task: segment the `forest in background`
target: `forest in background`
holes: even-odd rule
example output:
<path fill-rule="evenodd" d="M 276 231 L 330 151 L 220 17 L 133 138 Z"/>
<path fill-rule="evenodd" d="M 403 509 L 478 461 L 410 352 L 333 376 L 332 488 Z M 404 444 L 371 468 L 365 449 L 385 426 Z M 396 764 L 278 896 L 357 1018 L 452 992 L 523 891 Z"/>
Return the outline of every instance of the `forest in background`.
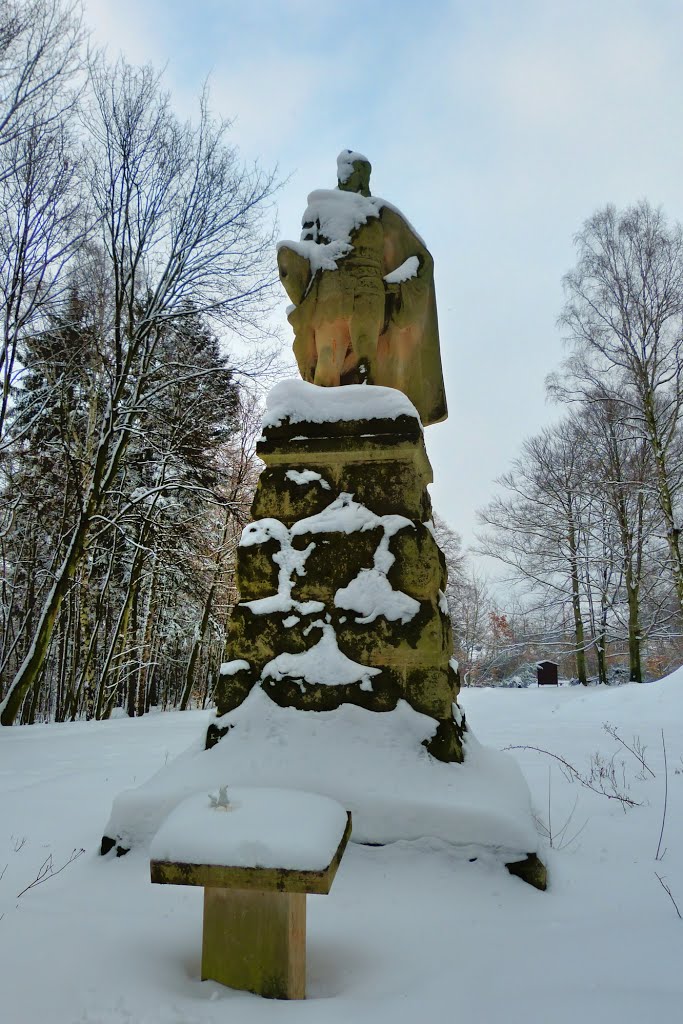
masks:
<path fill-rule="evenodd" d="M 179 120 L 157 72 L 90 53 L 79 4 L 64 0 L 29 0 L 5 3 L 0 13 L 0 515 L 0 720 L 4 723 L 108 717 L 117 707 L 134 716 L 152 708 L 209 704 L 221 661 L 235 592 L 234 555 L 258 474 L 259 389 L 273 367 L 273 350 L 263 346 L 274 286 L 273 175 L 243 163 L 203 94 L 194 124 Z M 585 683 L 651 679 L 682 663 L 683 555 L 680 538 L 683 299 L 683 234 L 660 211 L 643 202 L 622 212 L 608 207 L 591 216 L 576 237 L 577 264 L 565 278 L 566 304 L 560 319 L 569 355 L 547 386 L 562 415 L 554 426 L 528 440 L 481 516 L 482 532 L 475 552 L 465 553 L 458 535 L 437 517 L 437 532 L 450 570 L 447 594 L 463 684 L 527 682 L 537 660 L 559 660 L 563 674 Z M 493 584 L 479 571 L 479 555 L 504 565 L 504 581 Z"/>
<path fill-rule="evenodd" d="M 565 304 L 558 321 L 569 351 L 561 367 L 547 381 L 548 396 L 562 411 L 556 424 L 525 441 L 511 468 L 497 481 L 498 493 L 479 514 L 482 530 L 476 550 L 503 565 L 507 597 L 505 606 L 484 609 L 484 643 L 473 638 L 463 645 L 464 669 L 476 679 L 506 679 L 511 683 L 528 681 L 534 660 L 558 660 L 564 674 L 582 683 L 640 682 L 666 674 L 682 662 L 683 563 L 681 504 L 683 461 L 681 410 L 683 402 L 683 231 L 679 224 L 669 224 L 663 211 L 642 200 L 621 212 L 610 205 L 593 213 L 575 237 L 576 266 L 564 276 Z"/>
<path fill-rule="evenodd" d="M 108 716 L 116 706 L 138 715 L 154 705 L 186 707 L 191 700 L 207 700 L 221 661 L 225 628 L 234 599 L 233 552 L 248 511 L 255 478 L 254 443 L 259 419 L 255 383 L 263 380 L 272 356 L 262 345 L 273 288 L 273 175 L 244 165 L 229 142 L 228 125 L 213 115 L 203 94 L 194 124 L 178 119 L 156 71 L 89 53 L 79 5 L 68 0 L 31 0 L 3 5 L 0 15 L 0 263 L 1 332 L 0 477 L 1 517 L 0 687 L 2 724 Z M 229 353 L 235 339 L 250 341 L 238 359 Z"/>

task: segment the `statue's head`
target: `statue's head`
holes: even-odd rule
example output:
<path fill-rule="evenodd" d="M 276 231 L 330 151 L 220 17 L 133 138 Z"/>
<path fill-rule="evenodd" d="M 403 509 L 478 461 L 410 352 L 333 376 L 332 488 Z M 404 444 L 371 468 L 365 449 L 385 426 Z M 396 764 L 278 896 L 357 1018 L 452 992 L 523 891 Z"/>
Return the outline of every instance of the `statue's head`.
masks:
<path fill-rule="evenodd" d="M 344 150 L 338 156 L 337 163 L 338 188 L 341 190 L 355 192 L 365 196 L 371 196 L 369 185 L 371 170 L 371 165 L 368 159 L 361 154 L 350 150 Z"/>

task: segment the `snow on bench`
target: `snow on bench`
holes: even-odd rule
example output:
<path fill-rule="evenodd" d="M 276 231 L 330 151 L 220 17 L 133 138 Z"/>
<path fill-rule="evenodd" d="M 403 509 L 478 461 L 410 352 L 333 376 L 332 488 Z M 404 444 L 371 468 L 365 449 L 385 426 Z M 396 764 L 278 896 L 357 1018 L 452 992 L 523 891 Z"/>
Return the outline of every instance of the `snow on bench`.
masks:
<path fill-rule="evenodd" d="M 178 805 L 159 829 L 151 845 L 151 882 L 204 886 L 204 904 L 202 955 L 202 980 L 210 978 L 229 986 L 274 998 L 305 998 L 306 893 L 328 894 L 351 832 L 351 816 L 338 802 L 319 794 L 275 788 L 221 786 L 214 794 L 195 794 Z"/>

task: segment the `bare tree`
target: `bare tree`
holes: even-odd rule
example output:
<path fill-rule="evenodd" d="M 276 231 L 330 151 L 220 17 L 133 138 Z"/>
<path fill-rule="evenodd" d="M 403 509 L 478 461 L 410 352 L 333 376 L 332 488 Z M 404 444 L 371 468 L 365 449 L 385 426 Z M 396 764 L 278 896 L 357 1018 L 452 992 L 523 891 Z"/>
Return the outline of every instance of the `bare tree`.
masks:
<path fill-rule="evenodd" d="M 451 616 L 452 618 L 455 605 L 457 592 L 461 588 L 466 572 L 466 556 L 463 550 L 461 536 L 438 514 L 434 512 L 433 517 L 434 531 L 439 548 L 445 560 L 447 572 L 447 581 L 445 594 Z"/>
<path fill-rule="evenodd" d="M 22 334 L 40 329 L 43 315 L 61 289 L 64 268 L 83 237 L 88 220 L 78 188 L 78 161 L 73 119 L 76 96 L 73 83 L 82 63 L 83 36 L 79 4 L 56 0 L 30 0 L 20 3 L 9 0 L 0 10 L 0 214 L 0 300 L 3 308 L 0 323 L 0 441 L 3 437 L 12 389 L 22 368 L 19 350 Z"/>
<path fill-rule="evenodd" d="M 445 596 L 452 627 L 454 651 L 461 679 L 466 686 L 470 684 L 472 671 L 476 658 L 481 649 L 486 626 L 488 610 L 488 600 L 485 583 L 480 575 L 471 571 L 462 544 L 462 537 L 441 517 L 434 512 L 433 519 L 435 536 L 446 565 L 447 577 Z"/>
<path fill-rule="evenodd" d="M 2 154 L 14 168 L 0 179 L 0 206 L 4 213 L 0 221 L 0 301 L 2 308 L 0 324 L 0 366 L 2 385 L 0 401 L 0 438 L 4 438 L 11 391 L 17 387 L 24 363 L 21 357 L 21 343 L 26 334 L 44 329 L 46 314 L 62 291 L 65 269 L 84 238 L 87 220 L 78 191 L 77 166 L 73 158 L 74 140 L 67 123 L 56 120 L 48 126 L 37 126 L 8 143 Z"/>
<path fill-rule="evenodd" d="M 4 147 L 36 132 L 40 134 L 49 127 L 62 121 L 64 112 L 74 101 L 74 76 L 82 68 L 85 34 L 82 23 L 82 8 L 79 0 L 4 0 L 0 12 L 0 154 Z M 12 166 L 3 157 L 0 177 L 9 172 Z"/>
<path fill-rule="evenodd" d="M 490 638 L 491 613 L 494 607 L 488 584 L 482 573 L 475 570 L 470 569 L 464 573 L 457 591 L 449 595 L 449 606 L 452 618 L 454 637 L 454 651 L 458 661 L 460 677 L 464 685 L 469 686 L 480 677 L 482 670 L 487 663 Z"/>
<path fill-rule="evenodd" d="M 629 408 L 618 400 L 604 396 L 600 401 L 587 400 L 577 411 L 584 423 L 591 440 L 590 487 L 592 493 L 604 501 L 603 520 L 612 524 L 613 537 L 609 541 L 618 557 L 612 560 L 619 571 L 619 600 L 614 603 L 611 633 L 616 637 L 620 621 L 624 625 L 628 647 L 630 680 L 640 682 L 643 678 L 642 651 L 645 640 L 661 627 L 666 617 L 657 593 L 661 590 L 662 560 L 662 518 L 658 503 L 651 451 L 647 438 L 634 428 Z"/>
<path fill-rule="evenodd" d="M 507 495 L 497 497 L 479 512 L 480 523 L 488 529 L 479 540 L 478 553 L 497 559 L 511 570 L 513 580 L 523 581 L 530 591 L 541 589 L 546 595 L 546 600 L 559 606 L 569 603 L 573 622 L 573 648 L 575 653 L 577 676 L 583 684 L 587 682 L 586 649 L 590 642 L 585 633 L 583 600 L 585 595 L 584 559 L 582 553 L 586 527 L 586 504 L 583 480 L 582 446 L 573 425 L 566 423 L 555 428 L 551 428 L 525 442 L 522 455 L 514 462 L 512 470 L 502 476 L 498 482 Z"/>
<path fill-rule="evenodd" d="M 662 212 L 643 201 L 621 212 L 610 205 L 591 216 L 575 239 L 578 255 L 577 265 L 564 279 L 567 300 L 560 320 L 575 351 L 559 384 L 566 399 L 619 403 L 632 432 L 646 440 L 652 462 L 654 482 L 669 551 L 669 563 L 681 610 L 683 606 L 683 552 L 680 542 L 680 500 L 683 471 L 678 434 L 683 395 L 683 231 L 679 225 L 669 226 Z"/>
<path fill-rule="evenodd" d="M 159 353 L 170 326 L 188 318 L 188 310 L 201 313 L 223 327 L 246 335 L 260 323 L 274 281 L 269 201 L 274 185 L 272 176 L 242 166 L 234 149 L 227 145 L 227 126 L 211 117 L 204 95 L 197 125 L 181 124 L 172 112 L 157 75 L 149 68 L 135 69 L 121 60 L 113 69 L 98 63 L 92 74 L 92 98 L 83 121 L 89 133 L 88 180 L 111 282 L 111 317 L 107 326 L 106 399 L 97 410 L 97 441 L 91 461 L 84 467 L 78 506 L 61 562 L 56 568 L 35 625 L 33 641 L 0 707 L 2 725 L 12 725 L 27 694 L 39 681 L 64 599 L 70 590 L 93 530 L 102 528 L 129 447 L 138 436 L 148 408 L 169 385 L 170 373 L 161 380 L 158 371 Z M 194 379 L 197 371 L 180 367 L 173 384 L 182 384 L 183 373 Z"/>
<path fill-rule="evenodd" d="M 240 397 L 239 409 L 240 429 L 234 436 L 234 442 L 229 448 L 219 491 L 221 505 L 218 520 L 217 543 L 207 552 L 202 564 L 201 578 L 204 585 L 202 597 L 202 610 L 199 624 L 192 639 L 179 706 L 181 710 L 186 709 L 197 683 L 197 667 L 202 650 L 207 648 L 212 622 L 220 643 L 218 658 L 207 658 L 207 684 L 204 689 L 204 701 L 208 695 L 209 685 L 217 679 L 226 635 L 226 616 L 232 608 L 223 609 L 223 615 L 217 614 L 220 592 L 230 586 L 232 579 L 226 579 L 226 570 L 235 566 L 236 545 L 242 528 L 248 520 L 249 510 L 258 477 L 256 461 L 256 442 L 261 430 L 261 416 L 255 395 L 243 390 Z"/>

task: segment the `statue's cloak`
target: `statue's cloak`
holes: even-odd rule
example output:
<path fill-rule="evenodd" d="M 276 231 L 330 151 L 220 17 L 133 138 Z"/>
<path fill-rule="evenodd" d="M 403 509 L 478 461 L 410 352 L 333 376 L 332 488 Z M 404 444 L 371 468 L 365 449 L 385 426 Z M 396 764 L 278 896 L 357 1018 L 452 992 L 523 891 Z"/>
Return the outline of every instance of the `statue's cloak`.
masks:
<path fill-rule="evenodd" d="M 378 341 L 371 383 L 398 389 L 413 402 L 425 426 L 446 419 L 447 411 L 440 352 L 432 257 L 421 238 L 398 210 L 380 198 L 323 189 L 309 196 L 301 242 L 281 242 L 277 252 L 281 280 L 294 305 L 287 317 L 295 332 L 294 351 L 303 380 L 315 380 L 321 327 L 332 324 L 340 342 L 349 352 L 340 375 L 341 383 L 360 383 L 356 373 L 357 355 L 351 342 L 352 326 L 364 320 Z M 333 215 L 324 222 L 329 206 Z"/>
<path fill-rule="evenodd" d="M 423 241 L 401 214 L 389 204 L 382 204 L 380 218 L 384 231 L 384 276 L 389 275 L 403 265 L 412 255 L 419 258 L 420 268 L 416 277 L 403 281 L 400 286 L 399 309 L 388 310 L 385 331 L 380 340 L 380 347 L 386 349 L 391 356 L 388 362 L 389 378 L 377 382 L 384 385 L 396 387 L 407 395 L 416 407 L 425 426 L 447 418 L 447 407 L 441 360 L 436 300 L 433 271 L 433 259 Z"/>

